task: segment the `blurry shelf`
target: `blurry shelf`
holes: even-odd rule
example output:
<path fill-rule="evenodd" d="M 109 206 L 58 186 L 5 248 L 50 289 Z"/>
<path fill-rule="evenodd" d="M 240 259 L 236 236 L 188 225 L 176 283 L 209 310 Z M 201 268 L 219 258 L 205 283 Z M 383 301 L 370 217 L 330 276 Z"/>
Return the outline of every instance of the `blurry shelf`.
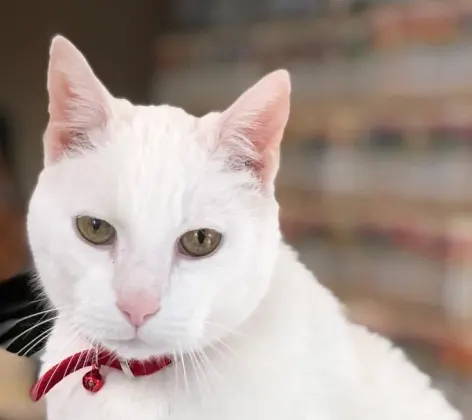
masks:
<path fill-rule="evenodd" d="M 199 29 L 185 30 L 181 28 L 180 32 L 163 35 L 158 45 L 158 52 L 170 45 L 175 52 L 184 51 L 190 55 L 206 50 L 202 46 L 213 45 L 215 39 L 223 42 L 229 39 L 240 42 L 252 47 L 257 52 L 268 54 L 274 48 L 281 49 L 292 41 L 302 40 L 322 42 L 335 49 L 348 46 L 355 55 L 366 48 L 382 50 L 388 48 L 399 48 L 405 45 L 422 43 L 434 45 L 449 44 L 469 35 L 468 20 L 471 14 L 470 2 L 448 0 L 448 2 L 422 1 L 399 3 L 395 5 L 373 3 L 362 13 L 353 14 L 346 11 L 339 13 L 313 14 L 309 12 L 291 17 L 287 12 L 284 18 L 256 22 L 249 18 L 233 25 L 223 21 L 220 25 L 205 24 Z M 317 51 L 313 48 L 307 53 L 313 56 Z M 263 15 L 267 17 L 271 15 L 266 11 Z M 286 60 L 295 58 L 288 56 Z M 174 53 L 173 57 L 179 54 Z"/>
<path fill-rule="evenodd" d="M 439 199 L 431 200 L 408 196 L 394 196 L 386 194 L 348 194 L 303 190 L 294 188 L 279 188 L 278 193 L 278 198 L 281 205 L 283 219 L 289 222 L 311 225 L 326 224 L 338 224 L 344 226 L 375 223 L 379 225 L 392 226 L 405 224 L 415 224 L 419 229 L 423 226 L 433 233 L 447 226 L 447 223 L 456 218 L 472 215 L 472 201 L 466 197 L 460 202 Z"/>
<path fill-rule="evenodd" d="M 336 24 L 337 32 L 341 32 L 345 27 L 362 26 L 366 24 L 365 18 L 326 18 L 299 17 L 289 19 L 261 22 L 249 22 L 236 25 L 206 26 L 200 29 L 170 33 L 160 35 L 156 42 L 156 53 L 157 65 L 161 68 L 170 68 L 181 65 L 183 60 L 210 61 L 222 57 L 218 54 L 226 45 L 231 43 L 234 47 L 224 56 L 234 60 L 238 59 L 265 58 L 270 59 L 269 55 L 275 51 L 281 52 L 292 43 L 302 39 L 309 45 L 310 41 L 321 46 L 333 36 L 333 24 Z M 308 57 L 312 57 L 316 51 L 313 47 L 310 51 L 306 51 Z"/>
<path fill-rule="evenodd" d="M 407 305 L 403 302 L 395 302 L 379 299 L 361 299 L 346 299 L 345 303 L 348 310 L 348 316 L 355 322 L 366 326 L 371 330 L 395 340 L 402 341 L 421 342 L 436 349 L 437 356 L 446 368 L 457 371 L 466 376 L 472 375 L 472 335 L 470 326 L 472 321 L 464 322 L 448 320 L 439 312 L 416 305 Z"/>
<path fill-rule="evenodd" d="M 248 86 L 268 71 L 286 65 L 292 73 L 295 104 L 355 101 L 355 106 L 374 106 L 380 100 L 409 100 L 417 98 L 421 100 L 470 96 L 472 92 L 472 82 L 469 75 L 472 70 L 472 50 L 470 43 L 472 32 L 468 24 L 471 16 L 470 4 L 452 1 L 444 2 L 424 2 L 394 6 L 370 7 L 370 12 L 355 16 L 341 15 L 321 18 L 301 17 L 266 22 L 235 25 L 207 26 L 197 31 L 161 35 L 156 42 L 156 63 L 161 77 L 160 94 L 165 102 L 174 95 L 182 96 L 191 80 L 199 79 L 201 91 L 212 90 L 214 85 L 212 78 L 205 78 L 206 73 L 226 74 L 226 84 L 218 95 L 198 95 L 200 102 L 197 106 L 204 109 L 218 109 L 227 104 L 226 90 L 237 90 L 233 82 L 234 75 L 246 66 L 252 67 L 247 76 Z M 183 104 L 187 108 L 192 107 L 191 99 Z"/>
<path fill-rule="evenodd" d="M 346 63 L 336 63 L 332 65 L 322 65 L 316 61 L 300 64 L 263 66 L 257 61 L 210 63 L 194 66 L 187 65 L 167 71 L 161 70 L 155 82 L 155 100 L 159 102 L 177 102 L 191 112 L 196 113 L 205 110 L 223 109 L 232 102 L 234 98 L 267 73 L 279 67 L 287 67 L 291 74 L 293 86 L 293 116 L 299 111 L 305 113 L 304 107 L 326 114 L 331 109 L 335 110 L 344 109 L 348 111 L 359 112 L 380 111 L 405 115 L 405 106 L 419 115 L 430 109 L 442 109 L 447 103 L 461 101 L 472 102 L 472 82 L 470 78 L 461 82 L 464 76 L 452 75 L 450 83 L 436 84 L 432 81 L 420 88 L 417 81 L 418 75 L 409 75 L 400 69 L 395 80 L 386 70 L 389 63 L 385 63 L 384 69 L 364 69 L 360 66 L 356 69 Z M 472 49 L 461 52 L 467 56 L 472 56 Z M 468 75 L 472 68 L 471 63 L 464 70 Z M 196 87 L 194 79 L 200 80 Z M 418 108 L 420 105 L 428 107 L 424 109 Z M 404 61 L 410 60 L 406 56 Z"/>
<path fill-rule="evenodd" d="M 442 345 L 451 341 L 455 342 L 459 339 L 465 343 L 464 337 L 458 337 L 454 328 L 441 312 L 433 308 L 420 307 L 416 304 L 408 304 L 402 302 L 384 299 L 377 297 L 361 298 L 344 298 L 341 294 L 341 298 L 348 308 L 348 314 L 353 321 L 366 326 L 372 330 L 396 339 L 411 339 L 420 340 L 435 345 Z"/>
<path fill-rule="evenodd" d="M 382 297 L 370 291 L 348 291 L 333 286 L 334 291 L 346 306 L 348 315 L 353 321 L 366 326 L 375 331 L 396 339 L 414 339 L 441 346 L 445 346 L 453 344 L 472 350 L 472 331 L 471 326 L 472 320 L 464 320 L 448 318 L 440 307 L 432 305 L 419 305 L 415 303 L 397 299 Z"/>
<path fill-rule="evenodd" d="M 455 368 L 468 375 L 472 374 L 472 336 L 470 326 L 471 321 L 465 322 L 449 320 L 437 311 L 415 305 L 408 305 L 403 302 L 394 302 L 383 299 L 344 299 L 348 312 L 348 316 L 355 322 L 366 326 L 371 330 L 395 340 L 405 340 L 421 342 L 437 349 L 438 355 L 449 368 Z"/>
<path fill-rule="evenodd" d="M 418 134 L 425 136 L 431 135 L 431 130 L 439 128 L 447 129 L 451 132 L 470 129 L 472 118 L 472 91 L 464 89 L 460 92 L 436 93 L 419 95 L 414 93 L 406 94 L 351 97 L 347 95 L 336 97 L 319 96 L 314 95 L 308 100 L 301 100 L 294 95 L 290 120 L 286 130 L 284 144 L 288 143 L 309 141 L 315 134 L 322 134 L 328 143 L 332 143 L 338 132 L 344 133 L 344 137 L 352 138 L 351 143 L 355 143 L 356 138 L 366 136 L 372 128 L 394 129 L 404 136 L 410 137 L 414 142 L 418 142 Z M 406 138 L 407 143 L 412 140 Z"/>

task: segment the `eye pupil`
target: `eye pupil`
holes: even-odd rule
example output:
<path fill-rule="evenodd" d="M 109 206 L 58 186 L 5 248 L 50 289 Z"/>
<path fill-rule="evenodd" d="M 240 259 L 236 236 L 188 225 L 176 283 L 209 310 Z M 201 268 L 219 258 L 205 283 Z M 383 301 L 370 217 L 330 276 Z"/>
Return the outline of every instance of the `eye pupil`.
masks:
<path fill-rule="evenodd" d="M 102 223 L 101 220 L 97 219 L 93 219 L 91 222 L 91 226 L 94 231 L 98 231 L 100 228 Z"/>
<path fill-rule="evenodd" d="M 198 230 L 197 233 L 197 239 L 200 245 L 203 245 L 205 241 L 206 237 L 206 234 L 204 230 Z"/>

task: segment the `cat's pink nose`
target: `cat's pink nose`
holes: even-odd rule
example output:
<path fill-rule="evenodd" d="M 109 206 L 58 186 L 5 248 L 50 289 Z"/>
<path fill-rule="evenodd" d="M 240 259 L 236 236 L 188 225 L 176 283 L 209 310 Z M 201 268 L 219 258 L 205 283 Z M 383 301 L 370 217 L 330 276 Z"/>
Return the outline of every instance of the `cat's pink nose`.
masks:
<path fill-rule="evenodd" d="M 160 302 L 157 297 L 146 293 L 128 293 L 118 297 L 116 304 L 118 308 L 123 314 L 131 325 L 137 328 L 141 327 L 145 322 L 157 313 L 160 309 Z"/>

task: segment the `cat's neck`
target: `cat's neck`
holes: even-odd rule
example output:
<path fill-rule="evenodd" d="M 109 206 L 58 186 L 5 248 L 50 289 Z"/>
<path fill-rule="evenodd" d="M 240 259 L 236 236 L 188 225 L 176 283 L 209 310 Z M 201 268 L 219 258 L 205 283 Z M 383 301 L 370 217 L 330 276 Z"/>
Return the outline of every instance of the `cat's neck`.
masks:
<path fill-rule="evenodd" d="M 312 354 L 320 353 L 320 360 L 325 356 L 332 362 L 332 358 L 336 359 L 339 366 L 346 366 L 352 363 L 351 339 L 349 331 L 350 325 L 345 315 L 345 311 L 342 305 L 332 292 L 319 283 L 315 277 L 299 260 L 297 255 L 291 247 L 281 241 L 269 289 L 266 295 L 254 312 L 239 329 L 238 333 L 242 336 L 251 337 L 251 346 L 259 345 L 263 348 L 271 345 L 272 340 L 293 340 L 292 344 L 284 341 L 281 345 L 285 346 L 286 351 L 296 353 L 304 350 L 299 348 L 304 345 L 308 347 L 305 349 Z M 326 346 L 328 342 L 330 347 L 330 354 L 326 354 Z M 237 340 L 237 336 L 228 339 Z"/>
<path fill-rule="evenodd" d="M 341 304 L 332 292 L 319 283 L 314 275 L 300 261 L 296 252 L 281 240 L 269 288 L 267 293 L 252 317 L 248 320 L 248 324 L 269 311 L 275 321 L 281 317 L 286 319 L 290 314 L 296 312 L 298 317 L 299 311 L 306 311 L 306 317 L 311 316 L 310 321 L 322 323 L 336 321 L 342 324 L 346 322 Z M 313 300 L 318 304 L 313 306 Z"/>

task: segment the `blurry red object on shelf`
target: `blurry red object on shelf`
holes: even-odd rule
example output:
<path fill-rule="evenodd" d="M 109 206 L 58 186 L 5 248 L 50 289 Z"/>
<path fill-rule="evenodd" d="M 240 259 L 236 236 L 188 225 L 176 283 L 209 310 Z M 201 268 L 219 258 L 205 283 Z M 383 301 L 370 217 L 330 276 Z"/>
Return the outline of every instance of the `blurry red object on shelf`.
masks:
<path fill-rule="evenodd" d="M 456 342 L 447 342 L 440 352 L 440 359 L 442 364 L 448 368 L 452 370 L 456 370 L 464 375 L 472 375 L 472 347 L 465 346 L 460 344 Z"/>

